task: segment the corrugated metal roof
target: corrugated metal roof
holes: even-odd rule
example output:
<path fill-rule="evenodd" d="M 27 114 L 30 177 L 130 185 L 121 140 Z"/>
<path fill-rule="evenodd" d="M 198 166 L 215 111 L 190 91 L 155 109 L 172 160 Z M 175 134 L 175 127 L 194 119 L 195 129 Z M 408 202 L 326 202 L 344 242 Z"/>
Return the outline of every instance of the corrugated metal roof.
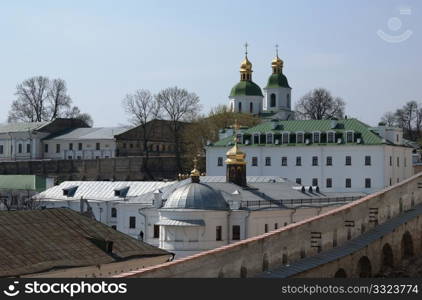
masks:
<path fill-rule="evenodd" d="M 98 128 L 79 128 L 71 129 L 55 134 L 48 136 L 43 140 L 85 140 L 106 139 L 114 139 L 114 136 L 123 132 L 129 129 L 129 127 L 100 127 Z"/>
<path fill-rule="evenodd" d="M 71 209 L 56 209 L 13 211 L 0 211 L 0 234 L 2 241 L 0 245 L 0 277 L 8 277 L 41 272 L 50 270 L 54 268 L 67 267 L 93 266 L 128 259 L 135 257 L 171 255 L 166 251 L 137 240 L 95 220 L 90 219 Z M 112 253 L 109 253 L 98 245 L 107 242 L 112 242 Z"/>
<path fill-rule="evenodd" d="M 173 185 L 178 181 L 163 182 L 165 181 L 153 181 L 149 182 L 145 181 L 117 181 L 113 182 L 107 181 L 65 181 L 60 184 L 40 193 L 35 196 L 37 199 L 64 200 L 79 200 L 82 198 L 89 200 L 108 201 L 118 200 L 122 201 L 124 199 L 115 195 L 115 190 L 129 187 L 126 198 L 134 198 L 147 195 L 150 196 L 144 198 L 152 199 L 154 191 Z M 69 188 L 77 185 L 76 193 L 71 197 L 63 196 L 63 189 Z"/>
<path fill-rule="evenodd" d="M 205 226 L 205 224 L 204 220 L 198 219 L 200 220 L 181 220 L 167 219 L 163 219 L 156 223 L 156 225 L 169 226 L 175 226 L 190 227 L 201 226 Z"/>
<path fill-rule="evenodd" d="M 40 192 L 46 189 L 46 179 L 42 177 L 34 175 L 0 175 L 0 190 L 28 190 Z"/>
<path fill-rule="evenodd" d="M 344 245 L 324 251 L 314 256 L 308 257 L 292 263 L 288 265 L 284 265 L 259 275 L 256 277 L 279 278 L 287 278 L 330 262 L 351 254 L 365 247 L 371 243 L 381 238 L 392 231 L 399 226 L 420 215 L 422 215 L 422 205 L 420 204 L 413 209 L 405 212 L 370 230 L 354 239 L 347 241 Z"/>
<path fill-rule="evenodd" d="M 30 130 L 37 130 L 50 123 L 50 122 L 24 122 L 20 123 L 12 123 L 0 124 L 0 133 L 17 132 L 26 132 Z"/>

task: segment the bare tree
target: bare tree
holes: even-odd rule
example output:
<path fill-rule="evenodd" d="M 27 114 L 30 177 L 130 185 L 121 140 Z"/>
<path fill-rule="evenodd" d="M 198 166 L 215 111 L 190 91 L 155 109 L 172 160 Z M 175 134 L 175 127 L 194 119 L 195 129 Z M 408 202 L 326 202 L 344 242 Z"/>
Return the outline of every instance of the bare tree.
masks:
<path fill-rule="evenodd" d="M 15 122 L 19 121 L 26 122 L 33 122 L 50 121 L 60 117 L 65 117 L 86 118 L 83 120 L 90 120 L 92 124 L 92 119 L 89 115 L 81 113 L 78 107 L 72 107 L 72 99 L 68 94 L 65 81 L 61 79 L 56 79 L 50 80 L 49 78 L 41 76 L 36 76 L 25 80 L 16 86 L 16 100 L 12 103 L 8 118 L 8 122 Z"/>
<path fill-rule="evenodd" d="M 158 103 L 163 110 L 164 118 L 168 120 L 170 128 L 174 138 L 176 161 L 178 172 L 180 172 L 181 168 L 182 136 L 183 122 L 192 122 L 198 114 L 201 108 L 199 97 L 194 93 L 189 93 L 187 90 L 176 87 L 170 87 L 161 91 L 155 96 Z"/>
<path fill-rule="evenodd" d="M 387 126 L 392 127 L 397 125 L 397 119 L 395 114 L 391 112 L 386 112 L 381 118 L 381 122 L 385 123 L 386 125 Z"/>
<path fill-rule="evenodd" d="M 345 102 L 339 97 L 333 97 L 329 91 L 323 88 L 317 88 L 306 94 L 302 97 L 296 105 L 295 109 L 297 118 L 302 119 L 310 119 L 315 120 L 330 119 L 335 118 L 340 119 L 344 117 L 345 106 Z"/>
<path fill-rule="evenodd" d="M 405 138 L 415 141 L 421 137 L 422 117 L 422 108 L 420 104 L 415 101 L 408 101 L 403 107 L 398 109 L 394 112 L 386 112 L 380 120 L 385 123 L 389 126 L 396 126 L 403 129 L 403 133 Z"/>
<path fill-rule="evenodd" d="M 154 97 L 149 90 L 140 89 L 131 94 L 127 94 L 122 103 L 126 113 L 129 115 L 131 123 L 137 126 L 140 126 L 142 130 L 141 130 L 139 138 L 143 143 L 144 164 L 143 164 L 145 171 L 150 178 L 154 178 L 150 171 L 148 167 L 149 153 L 150 151 L 149 144 L 153 131 L 153 127 L 148 125 L 151 120 L 159 118 L 160 114 L 160 106 L 158 102 Z"/>

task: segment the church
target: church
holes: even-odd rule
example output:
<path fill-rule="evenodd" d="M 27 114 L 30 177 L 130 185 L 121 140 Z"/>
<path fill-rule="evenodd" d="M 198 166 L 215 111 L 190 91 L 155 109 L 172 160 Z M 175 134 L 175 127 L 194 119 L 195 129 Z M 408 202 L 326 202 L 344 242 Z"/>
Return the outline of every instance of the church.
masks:
<path fill-rule="evenodd" d="M 230 110 L 234 112 L 247 113 L 258 115 L 262 117 L 270 117 L 285 120 L 290 120 L 294 119 L 294 114 L 291 108 L 291 92 L 292 88 L 289 85 L 287 78 L 283 73 L 284 61 L 278 57 L 278 46 L 276 46 L 276 55 L 271 63 L 272 73 L 269 77 L 263 93 L 261 89 L 252 79 L 252 63 L 248 60 L 247 44 L 245 44 L 245 57 L 240 66 L 240 80 L 231 90 L 229 97 L 229 104 Z"/>

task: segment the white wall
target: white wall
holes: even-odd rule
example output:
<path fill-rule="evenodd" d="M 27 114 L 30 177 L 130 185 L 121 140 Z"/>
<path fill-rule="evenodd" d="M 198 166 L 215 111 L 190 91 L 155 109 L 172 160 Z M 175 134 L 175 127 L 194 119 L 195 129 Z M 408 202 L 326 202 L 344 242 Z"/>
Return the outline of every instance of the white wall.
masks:
<path fill-rule="evenodd" d="M 238 108 L 238 103 L 242 103 L 242 113 L 250 113 L 250 104 L 252 101 L 253 105 L 253 114 L 257 114 L 261 112 L 262 111 L 262 107 L 263 97 L 261 96 L 238 96 L 234 97 L 230 97 L 229 100 L 229 109 L 233 108 L 235 112 L 239 112 Z"/>
<path fill-rule="evenodd" d="M 263 110 L 266 111 L 279 111 L 277 110 L 284 109 L 291 110 L 291 101 L 290 99 L 290 105 L 288 105 L 288 95 L 289 95 L 291 100 L 291 98 L 291 88 L 264 88 L 264 94 L 265 96 L 263 104 Z M 270 106 L 271 102 L 271 94 L 275 94 L 276 96 L 276 105 L 277 106 L 273 107 Z"/>
<path fill-rule="evenodd" d="M 252 146 L 241 147 L 246 154 L 247 170 L 247 176 L 280 176 L 295 182 L 297 177 L 302 179 L 302 185 L 312 185 L 312 178 L 317 178 L 321 191 L 354 192 L 365 192 L 369 193 L 383 188 L 389 185 L 389 177 L 399 178 L 400 181 L 412 175 L 411 161 L 411 149 L 403 147 L 379 145 L 370 146 L 360 145 L 349 146 L 345 145 L 315 146 Z M 218 157 L 222 157 L 225 162 L 227 147 L 207 147 L 206 154 L 206 173 L 210 176 L 224 176 L 226 172 L 226 165 L 217 166 Z M 387 167 L 389 153 L 393 153 L 393 160 L 399 155 L 401 163 L 399 167 Z M 346 177 L 352 179 L 352 188 L 345 188 Z M 288 166 L 281 166 L 281 156 L 287 156 Z M 326 157 L 331 155 L 333 162 L 333 166 L 326 166 Z M 345 162 L 346 156 L 352 156 L 352 166 L 346 166 Z M 371 156 L 371 165 L 367 167 L 364 163 L 366 155 Z M 326 178 L 332 178 L 332 189 L 326 188 Z M 296 166 L 296 156 L 302 156 L 302 166 Z M 318 166 L 312 166 L 312 156 L 318 156 Z M 365 178 L 371 178 L 371 188 L 365 188 Z M 254 156 L 258 157 L 258 166 L 252 166 L 252 160 Z M 265 157 L 271 157 L 271 166 L 265 166 Z M 406 156 L 406 167 L 403 166 Z"/>
<path fill-rule="evenodd" d="M 27 132 L 13 132 L 9 133 L 0 133 L 0 145 L 3 146 L 3 153 L 0 152 L 0 160 L 18 160 L 41 159 L 42 157 L 42 146 L 41 139 L 47 136 L 48 133 L 37 132 L 37 134 L 31 134 Z M 27 152 L 27 145 L 30 145 L 30 152 Z M 19 152 L 19 145 L 21 145 L 21 152 Z"/>
<path fill-rule="evenodd" d="M 44 140 L 44 144 L 48 144 L 48 152 L 44 152 L 44 158 L 49 159 L 89 159 L 104 158 L 108 158 L 115 157 L 116 143 L 114 139 L 113 140 L 108 140 Z M 60 146 L 60 152 L 56 152 L 56 146 L 58 143 Z M 96 150 L 96 143 L 100 143 L 100 150 Z M 78 143 L 82 143 L 82 150 L 80 151 L 78 147 Z M 70 150 L 69 143 L 73 143 L 73 150 Z"/>

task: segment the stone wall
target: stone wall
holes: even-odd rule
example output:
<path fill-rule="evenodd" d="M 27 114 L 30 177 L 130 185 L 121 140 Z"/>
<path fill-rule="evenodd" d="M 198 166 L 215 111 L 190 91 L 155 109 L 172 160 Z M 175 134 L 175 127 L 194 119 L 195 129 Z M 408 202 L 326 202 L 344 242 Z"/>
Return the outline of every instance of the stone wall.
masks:
<path fill-rule="evenodd" d="M 268 233 L 168 263 L 136 271 L 121 274 L 115 277 L 250 277 L 261 273 L 265 270 L 275 268 L 281 265 L 297 261 L 303 257 L 311 256 L 325 250 L 332 249 L 334 242 L 339 246 L 360 235 L 362 231 L 366 231 L 396 216 L 422 202 L 422 174 L 420 173 L 395 185 L 323 214 L 273 231 Z M 416 220 L 402 226 L 393 233 L 393 238 L 386 236 L 386 240 L 391 239 L 392 246 L 397 248 L 405 230 L 411 230 L 415 247 L 415 253 L 422 251 L 421 238 L 422 233 L 421 222 L 419 216 Z M 320 269 L 311 274 L 303 274 L 303 276 L 326 277 L 332 277 L 340 265 L 335 265 L 326 264 L 327 270 Z M 357 257 L 361 257 L 363 253 L 356 253 L 356 259 L 346 257 L 344 262 L 349 276 L 356 276 L 358 271 L 355 269 Z M 365 251 L 371 252 L 371 256 L 379 255 L 383 242 L 377 240 L 369 247 Z M 374 273 L 379 270 L 379 262 L 373 266 Z M 315 240 L 314 236 L 322 237 Z"/>
<path fill-rule="evenodd" d="M 144 157 L 118 157 L 114 158 L 85 160 L 46 160 L 18 161 L 0 162 L 0 174 L 31 174 L 43 176 L 54 177 L 60 182 L 66 180 L 145 180 L 144 163 Z M 177 176 L 175 158 L 172 156 L 161 156 L 159 157 L 150 157 L 148 164 L 152 174 L 155 180 L 166 179 L 175 179 Z"/>

